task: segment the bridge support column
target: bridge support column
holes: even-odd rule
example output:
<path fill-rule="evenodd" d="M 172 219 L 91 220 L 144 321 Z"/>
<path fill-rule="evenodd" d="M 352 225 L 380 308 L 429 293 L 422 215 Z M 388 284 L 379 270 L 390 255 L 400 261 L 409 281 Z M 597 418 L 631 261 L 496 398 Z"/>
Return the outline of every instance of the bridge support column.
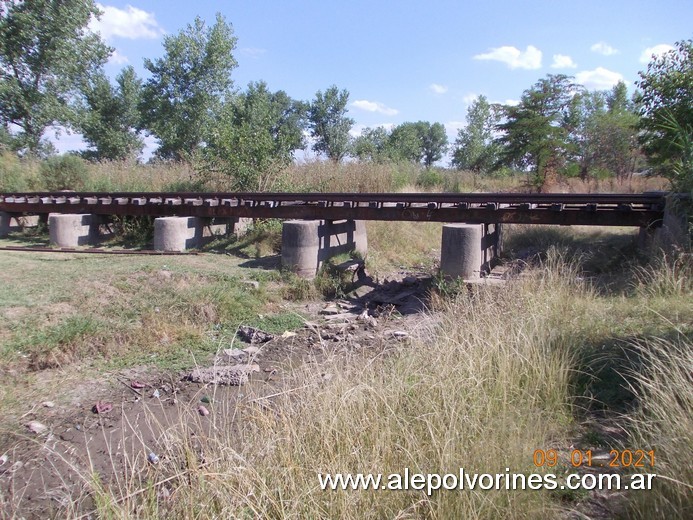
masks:
<path fill-rule="evenodd" d="M 201 219 L 196 217 L 161 217 L 154 220 L 154 249 L 160 251 L 182 252 L 189 248 L 193 248 L 198 245 L 197 238 L 201 237 L 203 233 L 203 223 Z"/>
<path fill-rule="evenodd" d="M 11 215 L 5 212 L 0 212 L 0 238 L 4 238 L 8 235 L 10 231 L 10 227 Z"/>
<path fill-rule="evenodd" d="M 309 279 L 315 277 L 323 263 L 332 257 L 340 254 L 354 252 L 365 258 L 367 252 L 367 233 L 364 221 L 345 220 L 337 221 L 305 220 L 291 220 L 284 222 L 282 230 L 282 266 L 286 269 L 291 270 L 301 277 Z"/>
<path fill-rule="evenodd" d="M 447 224 L 443 226 L 442 236 L 440 269 L 442 274 L 446 276 L 468 280 L 475 280 L 490 272 L 494 259 L 501 253 L 501 224 Z"/>
<path fill-rule="evenodd" d="M 48 219 L 50 244 L 60 247 L 75 247 L 85 245 L 93 244 L 98 237 L 99 227 L 100 221 L 99 216 L 90 214 L 50 214 Z"/>

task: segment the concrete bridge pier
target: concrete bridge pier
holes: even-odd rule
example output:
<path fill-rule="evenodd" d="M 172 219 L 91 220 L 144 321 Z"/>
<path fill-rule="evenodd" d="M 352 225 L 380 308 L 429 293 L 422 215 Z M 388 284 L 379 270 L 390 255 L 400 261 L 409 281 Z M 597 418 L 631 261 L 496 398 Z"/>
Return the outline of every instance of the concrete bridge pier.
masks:
<path fill-rule="evenodd" d="M 236 219 L 191 217 L 161 217 L 154 220 L 154 249 L 160 251 L 182 252 L 188 249 L 199 247 L 219 236 L 225 236 L 234 230 Z"/>
<path fill-rule="evenodd" d="M 490 272 L 495 258 L 500 255 L 502 246 L 501 224 L 471 224 L 457 223 L 444 225 L 442 233 L 440 272 L 444 275 L 453 278 L 461 278 L 465 280 L 477 280 Z"/>
<path fill-rule="evenodd" d="M 282 264 L 283 268 L 293 271 L 300 277 L 310 279 L 315 277 L 324 262 L 334 256 L 345 253 L 355 252 L 365 258 L 367 251 L 367 233 L 364 221 L 346 220 L 334 221 L 312 220 L 290 220 L 283 223 L 282 234 Z"/>
<path fill-rule="evenodd" d="M 85 214 L 50 214 L 48 219 L 50 244 L 60 247 L 74 247 L 92 244 L 98 239 L 99 229 L 101 221 L 99 215 Z"/>

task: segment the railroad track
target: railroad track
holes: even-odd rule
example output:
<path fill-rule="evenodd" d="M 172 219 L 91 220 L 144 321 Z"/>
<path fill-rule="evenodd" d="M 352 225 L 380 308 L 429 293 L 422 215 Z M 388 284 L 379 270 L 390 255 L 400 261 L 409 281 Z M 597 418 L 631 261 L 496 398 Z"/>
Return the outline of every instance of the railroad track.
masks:
<path fill-rule="evenodd" d="M 163 217 L 168 216 L 226 217 L 339 220 L 344 219 L 369 220 L 544 224 L 655 227 L 662 223 L 666 193 L 624 194 L 543 194 L 487 193 L 456 194 L 446 193 L 274 193 L 132 192 L 29 192 L 0 194 L 0 211 L 16 216 L 21 215 L 57 213 L 83 213 L 107 215 Z"/>

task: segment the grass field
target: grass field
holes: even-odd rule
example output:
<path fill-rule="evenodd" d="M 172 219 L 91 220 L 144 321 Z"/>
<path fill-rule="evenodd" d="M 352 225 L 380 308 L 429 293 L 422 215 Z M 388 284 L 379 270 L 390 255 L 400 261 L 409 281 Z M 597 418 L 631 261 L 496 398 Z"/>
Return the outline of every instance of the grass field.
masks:
<path fill-rule="evenodd" d="M 478 287 L 468 291 L 445 287 L 434 293 L 411 341 L 378 350 L 348 354 L 327 351 L 318 364 L 299 365 L 286 383 L 292 391 L 274 398 L 270 406 L 244 405 L 233 410 L 235 428 L 218 430 L 202 439 L 202 450 L 190 444 L 191 422 L 184 420 L 166 427 L 168 462 L 151 475 L 135 463 L 125 488 L 85 474 L 99 517 L 174 518 L 265 517 L 420 518 L 553 518 L 589 503 L 589 494 L 528 491 L 459 492 L 321 491 L 317 485 L 316 472 L 401 473 L 406 468 L 419 473 L 468 471 L 529 473 L 539 471 L 532 463 L 533 450 L 555 448 L 565 457 L 572 445 L 581 449 L 636 448 L 656 449 L 658 478 L 655 492 L 628 494 L 619 507 L 624 518 L 686 518 L 690 509 L 691 469 L 683 453 L 690 453 L 693 295 L 690 258 L 638 260 L 632 231 L 566 230 L 515 227 L 507 232 L 506 248 L 529 263 L 524 275 L 502 287 Z M 0 252 L 3 380 L 0 407 L 6 425 L 17 424 L 30 403 L 55 396 L 77 378 L 98 378 L 99 372 L 145 365 L 175 370 L 212 354 L 245 321 L 276 333 L 301 327 L 300 302 L 284 300 L 282 287 L 293 284 L 275 270 L 250 268 L 254 261 L 210 254 L 180 257 L 133 257 Z M 369 227 L 372 254 L 380 274 L 407 265 L 434 272 L 438 232 L 423 225 L 377 223 Z M 169 499 L 157 499 L 157 480 L 175 491 Z M 409 226 L 414 239 L 400 242 L 394 226 Z M 77 513 L 79 503 L 76 498 L 65 511 Z M 625 436 L 604 434 L 614 428 L 623 429 Z M 259 290 L 243 281 L 259 281 Z M 559 472 L 571 470 L 564 460 Z"/>

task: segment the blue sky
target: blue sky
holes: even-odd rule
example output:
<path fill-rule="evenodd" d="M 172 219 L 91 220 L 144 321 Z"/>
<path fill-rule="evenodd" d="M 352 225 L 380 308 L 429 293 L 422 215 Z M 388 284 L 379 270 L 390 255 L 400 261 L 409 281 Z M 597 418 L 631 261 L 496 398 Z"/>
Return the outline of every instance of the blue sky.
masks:
<path fill-rule="evenodd" d="M 454 1 L 450 0 L 402 1 L 257 0 L 253 1 L 113 0 L 99 3 L 104 15 L 93 26 L 116 51 L 106 69 L 114 77 L 125 64 L 133 65 L 140 76 L 146 77 L 142 59 L 161 57 L 163 36 L 179 32 L 198 15 L 212 25 L 218 11 L 232 24 L 238 40 L 235 55 L 239 65 L 232 75 L 237 88 L 244 89 L 250 81 L 265 80 L 272 90 L 284 90 L 294 98 L 307 100 L 333 84 L 350 92 L 349 115 L 356 120 L 355 133 L 365 126 L 393 125 L 408 121 L 424 120 L 444 123 L 452 140 L 464 122 L 469 102 L 482 93 L 494 102 L 508 103 L 519 99 L 523 91 L 549 73 L 567 73 L 590 89 L 606 89 L 622 78 L 632 91 L 640 69 L 645 70 L 649 54 L 669 49 L 676 41 L 693 37 L 693 0 L 536 0 Z M 80 140 L 75 135 L 62 137 L 59 149 L 68 149 Z"/>

